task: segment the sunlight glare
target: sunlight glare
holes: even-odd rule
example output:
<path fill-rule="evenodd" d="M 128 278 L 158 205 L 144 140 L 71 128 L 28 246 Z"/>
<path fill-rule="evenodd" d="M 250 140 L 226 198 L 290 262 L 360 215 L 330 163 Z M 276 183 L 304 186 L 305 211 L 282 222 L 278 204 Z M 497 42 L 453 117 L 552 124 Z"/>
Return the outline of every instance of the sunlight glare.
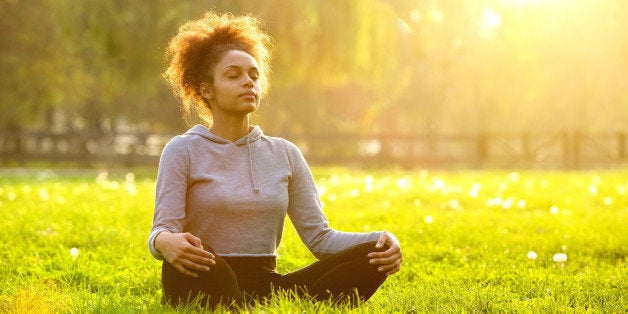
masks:
<path fill-rule="evenodd" d="M 499 27 L 502 23 L 502 18 L 500 14 L 493 9 L 489 7 L 485 7 L 483 10 L 482 17 L 483 15 L 483 21 L 484 25 L 488 27 L 493 28 Z"/>
<path fill-rule="evenodd" d="M 418 9 L 412 9 L 410 13 L 410 18 L 414 23 L 418 23 L 421 22 L 422 18 L 422 14 L 421 13 Z"/>
<path fill-rule="evenodd" d="M 502 22 L 502 19 L 500 14 L 494 10 L 488 7 L 485 7 L 482 13 L 482 21 L 479 29 L 478 34 L 482 39 L 487 40 L 491 40 L 496 37 L 497 31 L 500 26 Z"/>
<path fill-rule="evenodd" d="M 438 7 L 434 6 L 429 11 L 429 15 L 432 20 L 435 24 L 440 24 L 443 22 L 444 18 L 444 16 L 442 12 Z"/>

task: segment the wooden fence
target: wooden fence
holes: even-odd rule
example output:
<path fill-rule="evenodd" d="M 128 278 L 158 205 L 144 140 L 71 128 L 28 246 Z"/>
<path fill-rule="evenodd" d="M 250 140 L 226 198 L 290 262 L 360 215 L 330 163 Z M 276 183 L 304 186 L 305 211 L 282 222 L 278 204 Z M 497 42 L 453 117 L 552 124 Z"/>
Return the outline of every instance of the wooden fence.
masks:
<path fill-rule="evenodd" d="M 379 135 L 371 136 L 352 134 L 324 134 L 295 136 L 287 135 L 283 136 L 296 143 L 302 150 L 310 164 L 329 164 L 376 167 L 399 166 L 410 168 L 468 168 L 479 169 L 502 168 L 553 169 L 578 169 L 623 167 L 628 165 L 628 136 L 622 132 L 593 133 L 577 132 L 560 132 L 548 133 L 532 132 L 504 133 L 409 135 Z M 56 133 L 24 131 L 25 132 L 0 133 L 0 163 L 6 166 L 12 164 L 26 164 L 30 162 L 69 163 L 80 165 L 90 165 L 100 163 L 123 166 L 156 165 L 163 146 L 172 138 L 173 134 L 96 134 Z"/>

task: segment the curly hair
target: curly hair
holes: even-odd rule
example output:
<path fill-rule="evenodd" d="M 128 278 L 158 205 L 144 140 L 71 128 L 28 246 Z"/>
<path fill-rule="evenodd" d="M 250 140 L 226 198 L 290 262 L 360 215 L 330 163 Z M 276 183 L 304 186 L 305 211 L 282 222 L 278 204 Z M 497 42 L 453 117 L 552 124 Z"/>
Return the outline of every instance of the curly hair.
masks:
<path fill-rule="evenodd" d="M 181 110 L 186 121 L 190 123 L 192 117 L 197 116 L 209 126 L 212 122 L 212 116 L 208 101 L 202 97 L 199 87 L 201 83 L 206 82 L 213 84 L 213 68 L 229 50 L 241 50 L 251 55 L 258 62 L 260 77 L 259 76 L 262 96 L 267 93 L 269 85 L 268 77 L 270 73 L 270 37 L 259 29 L 260 23 L 256 18 L 249 16 L 236 17 L 228 13 L 218 15 L 212 12 L 207 12 L 202 18 L 190 21 L 182 25 L 175 36 L 170 40 L 165 53 L 168 65 L 164 72 L 163 76 L 174 92 L 181 99 Z"/>

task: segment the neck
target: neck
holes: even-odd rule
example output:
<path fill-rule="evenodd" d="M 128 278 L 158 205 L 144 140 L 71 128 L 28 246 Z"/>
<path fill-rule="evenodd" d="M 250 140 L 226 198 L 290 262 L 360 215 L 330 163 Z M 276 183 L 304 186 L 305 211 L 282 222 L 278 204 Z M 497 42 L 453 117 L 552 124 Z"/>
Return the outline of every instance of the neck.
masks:
<path fill-rule="evenodd" d="M 235 141 L 247 135 L 250 131 L 249 121 L 248 117 L 239 121 L 232 121 L 228 122 L 221 119 L 213 121 L 210 131 L 216 135 L 231 141 Z"/>

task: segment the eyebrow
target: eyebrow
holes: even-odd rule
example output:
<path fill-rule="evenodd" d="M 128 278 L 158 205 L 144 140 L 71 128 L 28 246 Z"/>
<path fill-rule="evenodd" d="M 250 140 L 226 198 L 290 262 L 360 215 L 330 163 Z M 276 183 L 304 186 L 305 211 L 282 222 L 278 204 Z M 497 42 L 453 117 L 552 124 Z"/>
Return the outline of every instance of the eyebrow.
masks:
<path fill-rule="evenodd" d="M 234 68 L 241 69 L 244 67 L 237 65 L 229 65 L 224 67 L 225 70 L 230 68 Z M 256 67 L 254 66 L 249 68 L 247 69 L 249 70 L 253 70 L 258 71 L 260 70 Z"/>

